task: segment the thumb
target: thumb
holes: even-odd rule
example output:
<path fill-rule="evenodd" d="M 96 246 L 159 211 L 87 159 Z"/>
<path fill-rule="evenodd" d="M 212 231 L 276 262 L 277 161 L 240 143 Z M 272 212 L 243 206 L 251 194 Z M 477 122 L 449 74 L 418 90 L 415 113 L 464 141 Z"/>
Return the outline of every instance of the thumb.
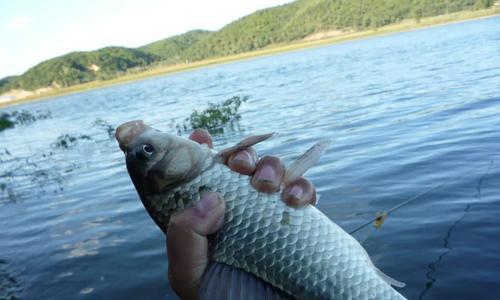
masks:
<path fill-rule="evenodd" d="M 167 248 L 169 260 L 169 281 L 174 291 L 183 299 L 197 299 L 198 289 L 202 276 L 208 263 L 208 241 L 207 236 L 216 232 L 222 224 L 224 219 L 225 203 L 220 195 L 213 193 L 206 193 L 196 206 L 186 209 L 173 215 L 170 221 L 167 232 Z"/>

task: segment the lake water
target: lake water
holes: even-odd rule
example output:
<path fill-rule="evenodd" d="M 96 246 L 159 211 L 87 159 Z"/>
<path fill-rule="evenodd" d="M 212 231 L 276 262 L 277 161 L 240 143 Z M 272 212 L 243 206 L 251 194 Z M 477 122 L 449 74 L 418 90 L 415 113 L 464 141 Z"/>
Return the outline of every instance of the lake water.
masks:
<path fill-rule="evenodd" d="M 256 147 L 260 154 L 276 154 L 289 162 L 319 139 L 329 138 L 333 143 L 317 166 L 307 173 L 321 195 L 319 208 L 349 232 L 377 214 L 436 186 L 440 186 L 391 214 L 380 230 L 374 230 L 364 244 L 376 265 L 389 275 L 408 284 L 400 292 L 411 299 L 494 299 L 500 293 L 500 18 L 496 17 L 248 60 L 101 89 L 8 108 L 2 111 L 22 110 L 51 112 L 50 118 L 0 132 L 0 181 L 3 185 L 0 196 L 0 299 L 176 299 L 168 284 L 165 238 L 144 210 L 126 171 L 123 155 L 105 129 L 106 123 L 116 126 L 125 121 L 141 119 L 159 129 L 168 130 L 173 122 L 180 122 L 195 109 L 202 109 L 210 102 L 219 102 L 236 95 L 250 96 L 242 107 L 239 128 L 215 138 L 216 147 L 223 148 L 253 133 L 278 132 L 277 137 Z M 67 134 L 79 138 L 66 148 L 57 146 L 58 137 Z"/>

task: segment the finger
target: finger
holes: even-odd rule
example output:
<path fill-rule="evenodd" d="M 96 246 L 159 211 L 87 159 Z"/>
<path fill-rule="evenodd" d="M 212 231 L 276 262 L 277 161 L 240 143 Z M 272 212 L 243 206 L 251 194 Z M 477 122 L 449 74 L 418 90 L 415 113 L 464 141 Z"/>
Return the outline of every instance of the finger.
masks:
<path fill-rule="evenodd" d="M 276 157 L 272 156 L 265 156 L 257 163 L 254 176 L 252 177 L 251 182 L 252 186 L 258 190 L 262 192 L 270 193 L 279 191 L 280 187 L 285 171 L 284 166 L 280 159 Z"/>
<path fill-rule="evenodd" d="M 282 194 L 283 201 L 288 205 L 294 207 L 302 207 L 308 205 L 306 204 L 316 205 L 317 201 L 316 192 L 314 187 L 310 181 L 305 179 L 301 177 L 293 182 L 286 186 Z"/>
<path fill-rule="evenodd" d="M 207 144 L 209 148 L 213 148 L 213 143 L 212 138 L 210 134 L 207 130 L 200 128 L 198 128 L 193 131 L 189 137 L 189 139 L 190 139 L 201 144 Z"/>
<path fill-rule="evenodd" d="M 255 150 L 252 148 L 246 148 L 246 149 L 238 151 L 231 155 L 228 160 L 227 164 L 230 169 L 241 174 L 247 175 L 251 175 L 255 172 L 257 156 Z"/>
<path fill-rule="evenodd" d="M 225 203 L 219 195 L 214 193 L 210 193 L 203 196 L 201 201 L 195 206 L 184 210 L 173 215 L 170 221 L 167 233 L 167 248 L 169 260 L 169 281 L 174 291 L 183 299 L 196 299 L 201 278 L 204 272 L 208 262 L 208 242 L 207 235 L 214 233 L 222 224 L 224 219 Z"/>

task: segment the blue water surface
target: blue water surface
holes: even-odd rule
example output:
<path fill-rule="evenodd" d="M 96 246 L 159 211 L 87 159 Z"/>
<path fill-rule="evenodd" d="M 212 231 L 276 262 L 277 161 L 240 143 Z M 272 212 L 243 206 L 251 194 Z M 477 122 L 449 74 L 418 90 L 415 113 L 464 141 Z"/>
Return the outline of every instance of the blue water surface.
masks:
<path fill-rule="evenodd" d="M 204 109 L 208 102 L 219 102 L 236 95 L 250 97 L 242 106 L 239 128 L 217 137 L 214 142 L 219 149 L 235 143 L 247 135 L 275 131 L 279 136 L 257 147 L 259 154 L 278 154 L 288 163 L 318 140 L 328 138 L 333 143 L 317 166 L 306 173 L 321 194 L 319 208 L 349 232 L 380 213 L 430 189 L 428 193 L 391 214 L 379 230 L 361 231 L 363 235 L 371 234 L 364 245 L 376 265 L 387 274 L 408 284 L 400 292 L 411 299 L 496 299 L 500 291 L 500 17 L 485 19 L 378 37 L 242 61 L 85 92 L 7 108 L 1 111 L 25 110 L 51 112 L 50 118 L 0 132 L 0 260 L 0 298 L 49 299 L 176 299 L 167 282 L 167 262 L 164 236 L 144 210 L 126 172 L 123 155 L 100 121 L 115 126 L 132 119 L 143 119 L 158 129 L 170 130 L 173 122 L 181 122 L 195 109 Z M 69 148 L 57 147 L 57 138 L 66 134 L 79 137 Z"/>

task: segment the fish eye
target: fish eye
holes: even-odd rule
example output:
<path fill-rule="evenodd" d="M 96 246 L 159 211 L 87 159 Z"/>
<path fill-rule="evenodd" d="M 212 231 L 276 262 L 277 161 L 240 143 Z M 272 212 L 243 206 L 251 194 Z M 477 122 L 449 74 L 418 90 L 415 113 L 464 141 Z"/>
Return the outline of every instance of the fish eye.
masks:
<path fill-rule="evenodd" d="M 154 147 L 152 145 L 148 144 L 145 144 L 142 146 L 142 150 L 145 155 L 149 156 L 153 155 L 154 151 Z"/>
<path fill-rule="evenodd" d="M 146 160 L 152 157 L 154 153 L 155 150 L 153 146 L 149 144 L 144 144 L 138 148 L 135 152 L 136 157 L 141 160 Z"/>

